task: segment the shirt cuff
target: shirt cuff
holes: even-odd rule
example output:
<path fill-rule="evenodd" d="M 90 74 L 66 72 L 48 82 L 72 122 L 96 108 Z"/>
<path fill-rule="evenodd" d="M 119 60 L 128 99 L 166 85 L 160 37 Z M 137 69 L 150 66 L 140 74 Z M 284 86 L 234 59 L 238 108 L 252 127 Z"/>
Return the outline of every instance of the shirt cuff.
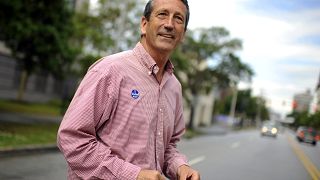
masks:
<path fill-rule="evenodd" d="M 123 173 L 121 173 L 121 178 L 119 179 L 124 179 L 133 180 L 137 179 L 138 175 L 141 170 L 141 168 L 140 167 L 127 162 L 126 161 L 124 165 L 125 167 L 123 171 Z"/>

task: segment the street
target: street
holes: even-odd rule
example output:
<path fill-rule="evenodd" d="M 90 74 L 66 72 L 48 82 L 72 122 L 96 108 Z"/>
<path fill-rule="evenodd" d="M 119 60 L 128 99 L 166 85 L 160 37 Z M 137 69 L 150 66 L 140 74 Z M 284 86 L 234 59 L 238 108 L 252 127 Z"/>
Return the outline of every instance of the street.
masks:
<path fill-rule="evenodd" d="M 235 133 L 230 133 L 224 136 L 209 136 L 193 139 L 190 141 L 185 142 L 180 145 L 180 149 L 188 156 L 191 161 L 194 159 L 193 167 L 200 171 L 202 179 L 207 180 L 215 179 L 222 180 L 242 179 L 251 180 L 259 179 L 260 180 L 304 180 L 313 179 L 310 173 L 316 174 L 314 179 L 320 179 L 319 173 L 320 163 L 320 148 L 319 144 L 315 147 L 308 144 L 298 144 L 293 134 L 289 132 L 281 133 L 277 138 L 267 137 L 261 137 L 259 132 L 256 130 L 251 130 L 249 131 L 242 131 Z M 299 155 L 304 154 L 301 160 L 294 150 L 293 145 L 297 145 L 297 148 L 302 151 Z M 303 161 L 307 163 L 306 168 L 303 164 Z M 316 167 L 312 171 L 312 164 Z"/>
<path fill-rule="evenodd" d="M 267 180 L 271 179 L 276 180 L 299 180 L 320 179 L 319 169 L 320 167 L 320 143 L 315 147 L 311 145 L 297 142 L 292 132 L 288 130 L 279 134 L 277 138 L 267 137 L 261 137 L 258 130 L 252 129 L 233 132 L 229 132 L 225 134 L 206 135 L 197 137 L 190 140 L 183 139 L 179 145 L 179 150 L 186 154 L 189 159 L 189 163 L 200 172 L 202 180 L 211 180 L 215 179 L 220 180 L 246 179 L 247 180 Z M 12 180 L 17 179 L 44 180 L 57 180 L 66 179 L 66 164 L 62 155 L 58 152 L 52 152 L 48 153 L 34 154 L 20 156 L 0 158 L 0 179 Z"/>

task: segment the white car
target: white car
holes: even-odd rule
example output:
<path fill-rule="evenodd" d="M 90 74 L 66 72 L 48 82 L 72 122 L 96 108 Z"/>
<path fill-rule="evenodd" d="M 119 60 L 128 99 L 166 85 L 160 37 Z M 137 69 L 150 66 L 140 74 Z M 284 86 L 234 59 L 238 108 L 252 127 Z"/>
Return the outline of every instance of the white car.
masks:
<path fill-rule="evenodd" d="M 277 137 L 278 132 L 279 130 L 275 123 L 269 122 L 265 122 L 261 128 L 261 136 L 268 136 Z"/>

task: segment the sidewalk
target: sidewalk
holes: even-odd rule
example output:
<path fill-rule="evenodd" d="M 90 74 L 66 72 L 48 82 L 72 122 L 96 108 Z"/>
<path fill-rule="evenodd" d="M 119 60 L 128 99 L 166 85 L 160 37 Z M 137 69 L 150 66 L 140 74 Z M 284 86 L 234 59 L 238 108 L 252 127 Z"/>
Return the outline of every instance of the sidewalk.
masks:
<path fill-rule="evenodd" d="M 55 123 L 59 124 L 61 122 L 62 118 L 63 117 L 58 117 L 38 116 L 34 115 L 18 114 L 14 113 L 0 112 L 0 122 L 8 122 L 23 123 L 27 124 L 48 123 Z M 40 145 L 28 146 L 16 148 L 8 148 L 0 149 L 0 158 L 5 157 L 7 157 L 15 155 L 20 155 L 32 153 L 37 153 L 53 151 L 57 151 L 58 149 L 56 144 L 47 144 L 45 145 Z"/>
<path fill-rule="evenodd" d="M 212 125 L 211 125 L 207 127 L 200 127 L 196 128 L 196 131 L 200 132 L 205 135 L 224 135 L 231 131 L 230 128 L 230 127 L 220 125 L 216 124 Z"/>

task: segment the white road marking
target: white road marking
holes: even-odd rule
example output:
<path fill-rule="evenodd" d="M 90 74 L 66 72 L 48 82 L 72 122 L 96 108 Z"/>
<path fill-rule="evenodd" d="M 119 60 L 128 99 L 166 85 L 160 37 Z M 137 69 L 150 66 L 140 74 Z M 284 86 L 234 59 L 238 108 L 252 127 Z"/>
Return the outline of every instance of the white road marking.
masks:
<path fill-rule="evenodd" d="M 233 149 L 239 147 L 240 143 L 241 142 L 235 142 L 231 145 L 231 149 L 232 147 Z"/>
<path fill-rule="evenodd" d="M 196 158 L 195 158 L 189 161 L 189 165 L 191 166 L 200 162 L 204 160 L 205 160 L 205 156 L 201 156 Z"/>

